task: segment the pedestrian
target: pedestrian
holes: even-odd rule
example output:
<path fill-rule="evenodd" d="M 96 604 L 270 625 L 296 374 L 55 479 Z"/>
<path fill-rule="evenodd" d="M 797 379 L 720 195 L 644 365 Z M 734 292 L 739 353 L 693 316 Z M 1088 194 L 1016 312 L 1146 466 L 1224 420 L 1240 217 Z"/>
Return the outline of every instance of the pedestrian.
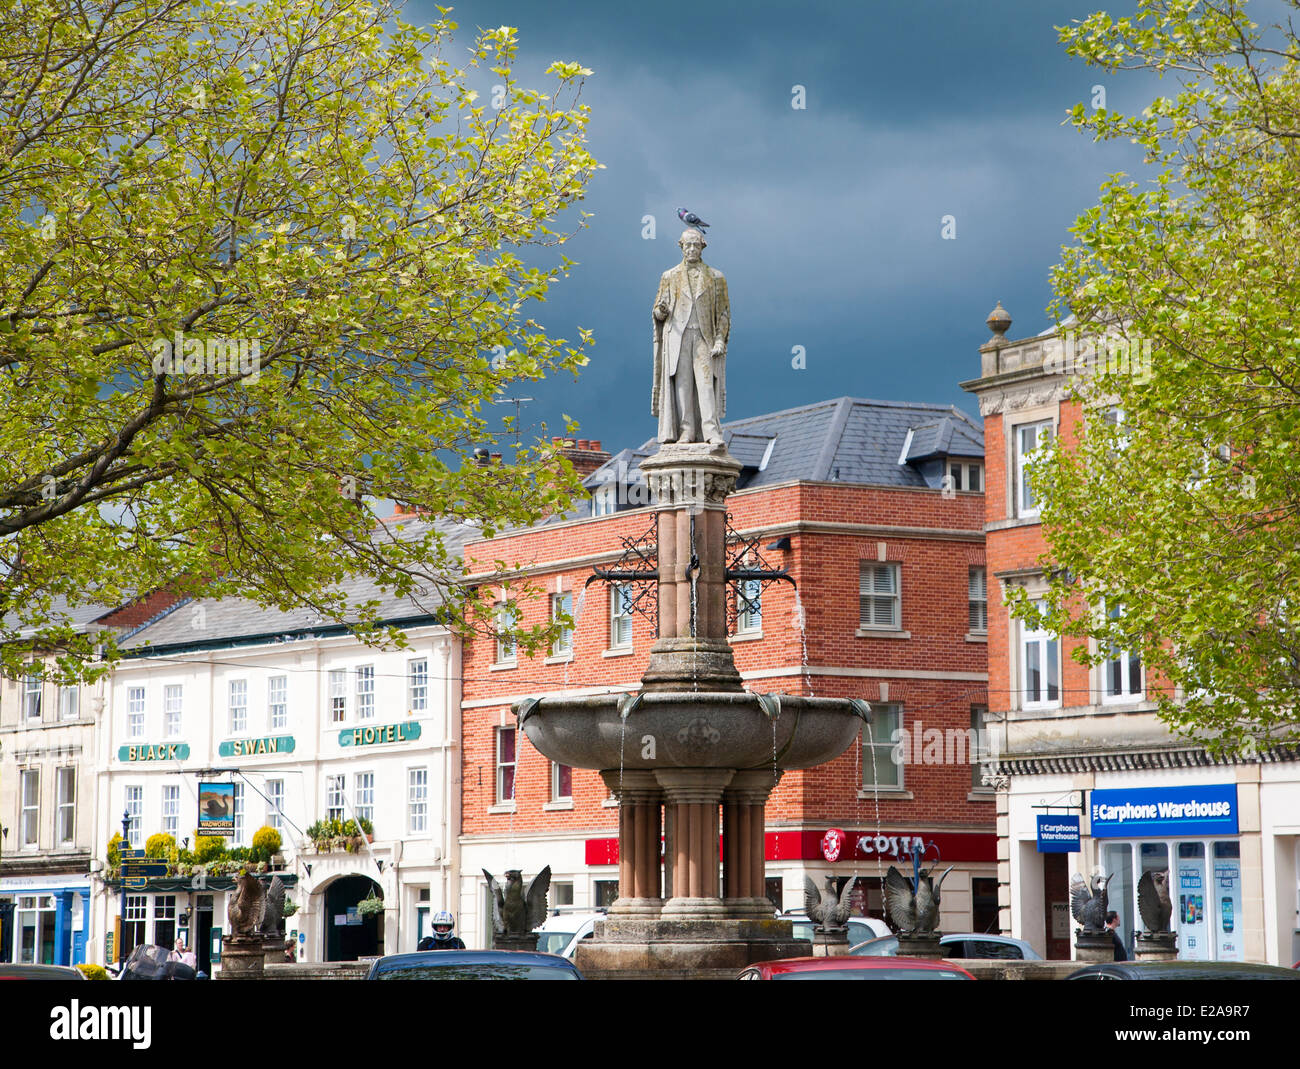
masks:
<path fill-rule="evenodd" d="M 168 961 L 177 961 L 190 967 L 197 970 L 197 961 L 196 954 L 187 948 L 184 939 L 176 938 L 173 951 L 168 956 Z"/>
<path fill-rule="evenodd" d="M 1119 914 L 1115 911 L 1110 911 L 1106 914 L 1105 927 L 1110 931 L 1114 949 L 1114 960 L 1120 962 L 1130 960 L 1119 933 Z"/>

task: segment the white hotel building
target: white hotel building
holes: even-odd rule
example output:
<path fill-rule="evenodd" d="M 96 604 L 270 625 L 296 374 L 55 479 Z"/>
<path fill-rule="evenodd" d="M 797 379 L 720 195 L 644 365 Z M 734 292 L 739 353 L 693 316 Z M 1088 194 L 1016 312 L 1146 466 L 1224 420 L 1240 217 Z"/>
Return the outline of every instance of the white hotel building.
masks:
<path fill-rule="evenodd" d="M 290 898 L 299 909 L 285 924 L 298 946 L 298 960 L 327 961 L 412 950 L 429 928 L 429 915 L 455 902 L 458 877 L 460 682 L 460 641 L 438 621 L 435 604 L 398 600 L 360 581 L 344 588 L 353 605 L 377 598 L 381 621 L 402 630 L 408 649 L 366 647 L 341 627 L 324 624 L 305 613 L 268 610 L 239 599 L 185 602 L 130 638 L 131 655 L 114 672 L 107 708 L 99 723 L 98 826 L 94 839 L 101 849 L 128 816 L 133 848 L 158 831 L 194 842 L 200 781 L 234 783 L 235 832 L 231 845 L 248 846 L 259 826 L 274 825 L 281 833 Z M 207 967 L 220 944 L 212 929 L 225 929 L 229 879 L 209 878 L 202 888 L 191 878 L 158 879 L 132 891 L 97 880 L 90 960 L 104 960 L 105 936 L 121 916 L 118 960 L 138 942 L 165 943 L 183 934 Z M 363 816 L 374 825 L 373 841 L 357 851 L 317 851 L 304 832 L 315 820 Z M 383 915 L 369 918 L 355 908 L 370 894 L 384 899 Z"/>

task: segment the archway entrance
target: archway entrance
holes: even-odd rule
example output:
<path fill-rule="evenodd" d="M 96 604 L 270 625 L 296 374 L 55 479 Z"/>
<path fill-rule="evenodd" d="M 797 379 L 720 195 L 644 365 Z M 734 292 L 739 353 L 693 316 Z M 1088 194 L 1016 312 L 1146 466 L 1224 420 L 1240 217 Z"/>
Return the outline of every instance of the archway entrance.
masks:
<path fill-rule="evenodd" d="M 376 882 L 365 876 L 344 876 L 334 881 L 324 889 L 325 961 L 354 961 L 361 957 L 383 954 L 383 914 L 366 915 L 358 913 L 357 906 L 373 889 L 377 897 L 383 891 Z"/>

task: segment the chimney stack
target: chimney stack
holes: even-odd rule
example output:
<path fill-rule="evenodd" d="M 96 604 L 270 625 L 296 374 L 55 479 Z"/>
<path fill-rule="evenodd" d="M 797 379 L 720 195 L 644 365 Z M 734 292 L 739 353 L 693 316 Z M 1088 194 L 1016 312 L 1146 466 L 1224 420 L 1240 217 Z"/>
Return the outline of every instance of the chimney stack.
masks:
<path fill-rule="evenodd" d="M 552 443 L 558 445 L 563 443 L 560 452 L 571 464 L 580 478 L 584 478 L 596 470 L 611 458 L 611 454 L 603 451 L 599 440 L 578 439 L 564 438 L 566 439 L 553 438 Z"/>

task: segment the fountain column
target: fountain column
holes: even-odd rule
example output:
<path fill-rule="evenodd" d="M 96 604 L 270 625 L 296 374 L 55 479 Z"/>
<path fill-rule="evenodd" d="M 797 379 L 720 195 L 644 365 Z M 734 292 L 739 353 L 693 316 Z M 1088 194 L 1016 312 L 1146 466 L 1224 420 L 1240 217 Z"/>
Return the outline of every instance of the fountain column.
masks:
<path fill-rule="evenodd" d="M 619 803 L 619 897 L 610 907 L 609 914 L 636 917 L 657 917 L 663 906 L 660 874 L 661 830 L 660 810 L 663 800 L 663 792 L 653 772 L 632 770 L 607 770 L 601 772 L 602 778 Z"/>
<path fill-rule="evenodd" d="M 728 917 L 771 917 L 775 908 L 765 893 L 765 804 L 780 775 L 769 769 L 739 771 L 733 776 L 722 796 L 723 818 L 723 874 L 725 903 Z"/>
<path fill-rule="evenodd" d="M 669 822 L 670 834 L 665 846 L 671 856 L 672 896 L 663 904 L 662 919 L 686 920 L 726 916 L 726 910 L 722 901 L 719 877 L 719 805 L 725 788 L 734 775 L 731 769 L 675 768 L 657 770 L 654 775 L 664 790 L 666 809 L 670 811 Z"/>

